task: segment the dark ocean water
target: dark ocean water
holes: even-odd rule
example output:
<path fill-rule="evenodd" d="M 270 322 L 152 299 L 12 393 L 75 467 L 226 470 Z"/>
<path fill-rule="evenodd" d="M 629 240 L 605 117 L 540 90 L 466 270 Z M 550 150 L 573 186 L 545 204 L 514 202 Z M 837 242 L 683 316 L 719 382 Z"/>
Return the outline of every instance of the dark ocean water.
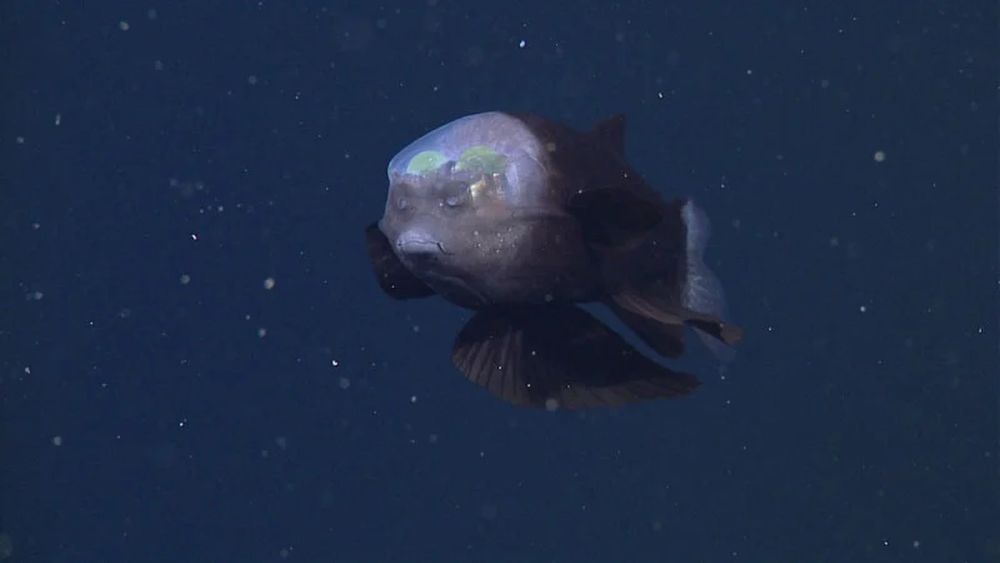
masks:
<path fill-rule="evenodd" d="M 998 469 L 998 53 L 996 3 L 514 2 L 271 2 L 6 2 L 0 9 L 0 177 L 2 313 L 0 331 L 0 562 L 620 562 L 1000 562 L 1000 473 Z M 382 295 L 369 269 L 361 231 L 383 211 L 388 159 L 421 133 L 461 115 L 494 109 L 535 112 L 583 129 L 615 111 L 628 115 L 627 155 L 664 196 L 693 195 L 714 221 L 708 260 L 725 284 L 732 317 L 747 331 L 736 360 L 722 371 L 700 348 L 677 364 L 701 376 L 702 387 L 684 399 L 577 413 L 515 408 L 468 382 L 451 366 L 449 347 L 469 313 L 438 299 L 399 302 Z"/>

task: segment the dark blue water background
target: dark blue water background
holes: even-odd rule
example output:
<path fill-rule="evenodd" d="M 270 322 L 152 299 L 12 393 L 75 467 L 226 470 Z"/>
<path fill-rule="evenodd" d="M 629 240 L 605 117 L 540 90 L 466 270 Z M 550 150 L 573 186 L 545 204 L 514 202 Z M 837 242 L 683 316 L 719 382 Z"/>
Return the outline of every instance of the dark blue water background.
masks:
<path fill-rule="evenodd" d="M 876 561 L 979 562 L 1000 560 L 998 448 L 997 6 L 988 2 L 823 3 L 819 2 L 420 2 L 391 3 L 283 2 L 6 2 L 0 11 L 0 185 L 2 218 L 0 360 L 0 551 L 12 562 L 533 561 Z M 733 318 L 747 329 L 737 361 L 723 372 L 700 350 L 679 364 L 701 374 L 703 386 L 687 399 L 577 414 L 516 409 L 464 380 L 449 363 L 450 342 L 469 314 L 440 300 L 397 303 L 381 294 L 369 270 L 361 232 L 382 211 L 390 156 L 418 135 L 459 115 L 493 109 L 531 111 L 583 128 L 616 111 L 628 114 L 627 155 L 664 195 L 693 195 L 715 225 L 708 258 L 725 284 Z"/>

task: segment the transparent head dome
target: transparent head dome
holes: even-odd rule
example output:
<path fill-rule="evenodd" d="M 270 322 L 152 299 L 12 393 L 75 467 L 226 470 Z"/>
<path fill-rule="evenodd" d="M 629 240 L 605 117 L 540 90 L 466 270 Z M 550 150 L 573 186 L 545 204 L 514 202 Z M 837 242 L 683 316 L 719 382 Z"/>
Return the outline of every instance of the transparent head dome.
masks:
<path fill-rule="evenodd" d="M 542 161 L 544 157 L 541 143 L 521 121 L 512 116 L 498 112 L 488 112 L 459 118 L 427 133 L 403 149 L 390 161 L 387 171 L 390 181 L 409 175 L 423 177 L 442 174 L 449 178 L 467 179 L 473 189 L 479 181 L 494 185 L 497 196 L 510 204 L 525 204 L 543 195 L 545 177 Z"/>

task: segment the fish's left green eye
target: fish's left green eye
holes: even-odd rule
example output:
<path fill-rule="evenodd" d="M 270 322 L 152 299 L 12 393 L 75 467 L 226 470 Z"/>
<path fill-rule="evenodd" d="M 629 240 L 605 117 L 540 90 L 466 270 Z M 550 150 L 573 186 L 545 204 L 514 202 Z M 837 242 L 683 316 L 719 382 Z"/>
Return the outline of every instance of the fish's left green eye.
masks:
<path fill-rule="evenodd" d="M 432 171 L 438 168 L 446 162 L 447 158 L 439 151 L 428 150 L 420 152 L 412 157 L 407 165 L 406 172 L 412 174 L 420 174 Z"/>

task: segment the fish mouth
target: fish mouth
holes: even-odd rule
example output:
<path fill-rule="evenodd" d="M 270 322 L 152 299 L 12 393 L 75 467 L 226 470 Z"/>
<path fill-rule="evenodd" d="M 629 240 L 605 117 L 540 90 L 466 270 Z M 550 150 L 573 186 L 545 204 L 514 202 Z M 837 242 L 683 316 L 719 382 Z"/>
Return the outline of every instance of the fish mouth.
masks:
<path fill-rule="evenodd" d="M 396 249 L 403 254 L 413 256 L 424 256 L 441 254 L 444 255 L 449 255 L 454 254 L 447 250 L 441 242 L 419 234 L 414 234 L 406 233 L 397 238 L 396 243 Z"/>

